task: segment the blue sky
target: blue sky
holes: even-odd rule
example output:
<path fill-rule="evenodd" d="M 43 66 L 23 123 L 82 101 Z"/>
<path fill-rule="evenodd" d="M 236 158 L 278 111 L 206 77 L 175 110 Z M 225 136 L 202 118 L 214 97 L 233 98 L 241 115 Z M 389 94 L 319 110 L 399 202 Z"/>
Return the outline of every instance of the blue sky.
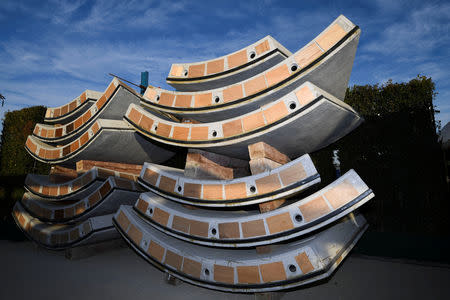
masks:
<path fill-rule="evenodd" d="M 150 84 L 171 89 L 165 82 L 171 63 L 180 62 L 192 62 L 210 59 L 238 50 L 269 34 L 294 53 L 319 33 L 341 13 L 361 27 L 362 33 L 353 68 L 350 83 L 359 85 L 381 83 L 391 78 L 396 82 L 408 81 L 420 74 L 432 77 L 436 84 L 438 95 L 434 103 L 441 112 L 437 117 L 445 125 L 450 119 L 450 1 L 416 1 L 374 0 L 365 2 L 359 1 L 241 1 L 123 1 L 108 0 L 92 1 L 75 0 L 67 1 L 3 1 L 0 6 L 0 93 L 6 97 L 6 105 L 0 108 L 0 118 L 7 111 L 35 105 L 58 106 L 70 101 L 86 89 L 104 91 L 111 79 L 108 73 L 114 73 L 138 83 L 140 79 L 140 72 L 146 70 L 150 71 Z"/>

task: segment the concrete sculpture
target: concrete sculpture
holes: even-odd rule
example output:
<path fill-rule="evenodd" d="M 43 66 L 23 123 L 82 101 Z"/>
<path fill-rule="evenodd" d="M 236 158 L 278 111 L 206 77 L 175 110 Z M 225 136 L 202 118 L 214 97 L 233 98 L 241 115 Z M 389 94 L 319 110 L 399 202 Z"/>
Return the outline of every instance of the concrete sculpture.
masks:
<path fill-rule="evenodd" d="M 309 154 L 338 140 L 353 130 L 363 121 L 356 111 L 343 102 L 361 30 L 344 16 L 340 16 L 312 41 L 293 54 L 269 36 L 233 53 L 202 62 L 172 64 L 167 81 L 177 91 L 170 91 L 149 86 L 142 96 L 115 77 L 103 94 L 88 90 L 66 105 L 46 110 L 45 124 L 37 124 L 32 135 L 28 137 L 25 148 L 37 160 L 56 165 L 68 176 L 76 171 L 69 169 L 77 166 L 78 176 L 63 180 L 55 173 L 48 176 L 29 174 L 25 183 L 26 193 L 14 208 L 13 215 L 18 225 L 30 239 L 49 249 L 65 249 L 121 237 L 141 256 L 161 270 L 181 280 L 204 287 L 230 292 L 268 292 L 297 287 L 329 277 L 357 242 L 369 225 L 357 209 L 374 197 L 374 193 L 352 169 L 320 189 L 312 188 L 322 180 Z M 188 148 L 184 170 L 173 166 L 175 160 L 167 162 L 179 149 Z"/>

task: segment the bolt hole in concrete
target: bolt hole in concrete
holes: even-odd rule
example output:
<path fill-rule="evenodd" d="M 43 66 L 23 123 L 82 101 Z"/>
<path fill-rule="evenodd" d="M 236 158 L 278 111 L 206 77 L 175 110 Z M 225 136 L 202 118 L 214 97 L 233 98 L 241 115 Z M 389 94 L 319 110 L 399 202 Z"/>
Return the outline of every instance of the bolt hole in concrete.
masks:
<path fill-rule="evenodd" d="M 177 192 L 181 192 L 182 189 L 181 186 L 178 186 L 177 190 L 179 191 Z"/>
<path fill-rule="evenodd" d="M 303 219 L 301 215 L 299 214 L 298 213 L 295 217 L 295 219 L 297 222 L 301 222 Z"/>
<path fill-rule="evenodd" d="M 186 70 L 184 70 L 184 76 L 187 76 L 188 75 L 188 71 Z"/>
<path fill-rule="evenodd" d="M 291 71 L 294 72 L 298 69 L 298 66 L 295 64 L 294 63 L 291 67 Z"/>
<path fill-rule="evenodd" d="M 154 128 L 155 132 L 156 131 L 158 127 L 156 125 Z"/>
<path fill-rule="evenodd" d="M 205 269 L 204 272 L 206 276 L 209 276 L 210 273 L 208 269 Z"/>
<path fill-rule="evenodd" d="M 250 192 L 253 193 L 257 192 L 256 191 L 256 188 L 253 186 L 250 187 Z"/>
<path fill-rule="evenodd" d="M 157 103 L 160 99 L 160 96 L 158 94 L 156 97 L 156 101 Z"/>
<path fill-rule="evenodd" d="M 149 211 L 151 215 L 152 213 L 153 215 L 153 209 L 151 207 Z"/>
<path fill-rule="evenodd" d="M 289 108 L 292 110 L 294 110 L 296 107 L 296 103 L 293 102 L 289 104 Z"/>
<path fill-rule="evenodd" d="M 216 235 L 217 232 L 215 228 L 212 229 L 212 234 L 215 235 Z"/>
<path fill-rule="evenodd" d="M 216 102 L 214 103 L 219 103 L 220 99 L 217 95 L 214 100 Z"/>
<path fill-rule="evenodd" d="M 251 52 L 250 54 L 250 58 L 253 59 L 257 56 L 256 55 L 255 52 Z"/>
<path fill-rule="evenodd" d="M 290 272 L 294 273 L 295 271 L 296 273 L 296 267 L 295 266 L 291 264 L 290 266 L 289 264 L 289 268 Z"/>
<path fill-rule="evenodd" d="M 216 137 L 217 136 L 217 132 L 215 131 L 213 131 L 212 134 L 213 137 Z"/>

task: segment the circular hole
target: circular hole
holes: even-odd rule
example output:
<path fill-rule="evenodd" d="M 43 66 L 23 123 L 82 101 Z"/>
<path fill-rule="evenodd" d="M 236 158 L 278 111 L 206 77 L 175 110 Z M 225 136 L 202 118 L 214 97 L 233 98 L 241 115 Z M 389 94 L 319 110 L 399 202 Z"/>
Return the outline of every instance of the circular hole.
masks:
<path fill-rule="evenodd" d="M 295 266 L 291 264 L 290 266 L 289 264 L 289 268 L 290 272 L 294 272 L 292 273 L 296 272 L 296 267 Z"/>
<path fill-rule="evenodd" d="M 204 271 L 205 275 L 209 276 L 210 273 L 208 269 L 205 269 Z"/>
<path fill-rule="evenodd" d="M 291 71 L 294 72 L 298 69 L 298 66 L 295 64 L 291 66 Z"/>
<path fill-rule="evenodd" d="M 214 236 L 217 232 L 215 228 L 213 228 L 212 231 L 211 231 Z"/>
<path fill-rule="evenodd" d="M 253 59 L 257 56 L 256 55 L 255 52 L 251 52 L 250 54 L 250 58 Z"/>
<path fill-rule="evenodd" d="M 250 188 L 250 192 L 253 193 L 257 192 L 256 191 L 256 190 L 255 186 L 251 186 Z"/>
<path fill-rule="evenodd" d="M 299 214 L 298 213 L 295 217 L 295 219 L 297 222 L 301 222 L 303 219 L 301 215 Z"/>
<path fill-rule="evenodd" d="M 179 186 L 177 188 L 178 192 L 181 192 L 182 188 L 183 187 Z"/>
<path fill-rule="evenodd" d="M 157 103 L 160 99 L 160 96 L 158 94 L 156 97 L 156 101 Z"/>
<path fill-rule="evenodd" d="M 158 127 L 156 125 L 154 128 L 155 132 L 156 131 Z"/>
<path fill-rule="evenodd" d="M 289 104 L 289 108 L 292 110 L 294 110 L 296 107 L 296 103 L 293 102 Z"/>
<path fill-rule="evenodd" d="M 216 103 L 219 103 L 220 99 L 217 95 L 214 99 L 215 104 Z"/>
<path fill-rule="evenodd" d="M 186 70 L 184 70 L 184 76 L 187 76 L 188 75 L 188 71 Z"/>
<path fill-rule="evenodd" d="M 150 214 L 153 214 L 153 209 L 151 207 L 149 210 Z"/>
<path fill-rule="evenodd" d="M 213 131 L 212 134 L 213 137 L 216 137 L 217 136 L 217 132 L 215 131 Z"/>

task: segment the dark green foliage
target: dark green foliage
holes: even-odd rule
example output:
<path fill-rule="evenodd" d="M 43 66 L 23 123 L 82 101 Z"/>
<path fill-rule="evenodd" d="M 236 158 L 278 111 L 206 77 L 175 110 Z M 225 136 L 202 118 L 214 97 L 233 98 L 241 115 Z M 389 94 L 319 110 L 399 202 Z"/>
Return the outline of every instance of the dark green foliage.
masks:
<path fill-rule="evenodd" d="M 32 134 L 35 124 L 43 121 L 46 108 L 42 106 L 36 106 L 6 113 L 3 122 L 3 129 L 1 138 L 0 151 L 0 223 L 5 225 L 0 227 L 8 226 L 12 228 L 10 215 L 15 201 L 21 198 L 24 192 L 23 185 L 26 174 L 31 173 L 48 174 L 50 169 L 48 165 L 35 161 L 27 152 L 24 147 L 28 135 Z"/>
<path fill-rule="evenodd" d="M 339 149 L 342 173 L 353 168 L 375 193 L 375 198 L 362 208 L 371 225 L 370 230 L 380 232 L 398 232 L 443 235 L 450 235 L 450 221 L 448 217 L 450 210 L 448 188 L 445 178 L 445 164 L 442 151 L 436 132 L 433 102 L 435 86 L 431 79 L 426 77 L 418 77 L 407 83 L 394 83 L 390 81 L 381 86 L 354 86 L 347 90 L 345 101 L 358 111 L 366 121 L 350 134 L 328 147 L 312 154 L 313 159 L 325 185 L 334 180 L 335 172 L 331 159 L 333 149 Z"/>
<path fill-rule="evenodd" d="M 49 169 L 48 165 L 36 162 L 27 152 L 24 147 L 28 135 L 32 134 L 32 132 L 36 123 L 42 123 L 44 118 L 46 108 L 43 106 L 36 106 L 6 113 L 3 122 L 3 130 L 1 138 L 0 159 L 0 176 L 13 176 L 24 175 L 28 173 L 48 173 Z"/>

